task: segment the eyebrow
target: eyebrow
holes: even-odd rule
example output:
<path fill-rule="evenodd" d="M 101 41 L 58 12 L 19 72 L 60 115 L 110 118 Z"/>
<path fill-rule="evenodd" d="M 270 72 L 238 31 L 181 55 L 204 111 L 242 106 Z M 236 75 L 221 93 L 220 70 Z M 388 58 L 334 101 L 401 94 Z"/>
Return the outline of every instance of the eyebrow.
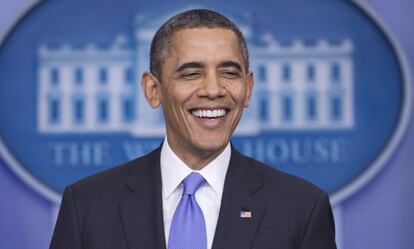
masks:
<path fill-rule="evenodd" d="M 233 67 L 240 71 L 242 71 L 242 67 L 241 66 L 238 62 L 232 61 L 223 61 L 225 62 L 221 62 L 219 65 L 219 67 Z"/>
<path fill-rule="evenodd" d="M 203 68 L 206 66 L 202 63 L 198 62 L 188 62 L 183 64 L 174 71 L 178 73 L 190 68 Z M 233 61 L 222 61 L 218 66 L 219 68 L 228 67 L 233 67 L 240 71 L 242 71 L 242 67 L 241 67 L 240 63 Z"/>
<path fill-rule="evenodd" d="M 185 69 L 192 68 L 204 68 L 204 65 L 202 63 L 198 62 L 190 62 L 182 64 L 179 68 L 174 71 L 178 72 L 176 73 L 184 71 Z"/>

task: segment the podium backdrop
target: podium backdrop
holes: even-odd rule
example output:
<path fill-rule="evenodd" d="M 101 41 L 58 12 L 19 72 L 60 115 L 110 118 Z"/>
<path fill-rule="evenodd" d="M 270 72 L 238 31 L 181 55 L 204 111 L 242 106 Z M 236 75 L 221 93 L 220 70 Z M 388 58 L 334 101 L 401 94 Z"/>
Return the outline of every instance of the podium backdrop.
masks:
<path fill-rule="evenodd" d="M 190 8 L 211 8 L 223 13 L 235 22 L 246 36 L 255 83 L 254 96 L 240 123 L 232 141 L 237 148 L 246 154 L 282 170 L 307 179 L 328 192 L 334 209 L 338 249 L 403 249 L 414 248 L 414 216 L 413 169 L 414 138 L 413 101 L 414 89 L 410 75 L 414 68 L 413 2 L 409 0 L 372 0 L 362 1 L 334 0 L 295 0 L 261 1 L 253 4 L 249 1 L 176 1 L 169 3 L 162 1 L 67 0 L 50 1 L 20 0 L 0 0 L 0 249 L 48 248 L 59 206 L 60 196 L 65 186 L 83 177 L 106 169 L 146 153 L 159 145 L 164 133 L 162 112 L 148 109 L 139 87 L 140 76 L 148 67 L 148 50 L 153 33 L 165 19 L 177 12 Z"/>

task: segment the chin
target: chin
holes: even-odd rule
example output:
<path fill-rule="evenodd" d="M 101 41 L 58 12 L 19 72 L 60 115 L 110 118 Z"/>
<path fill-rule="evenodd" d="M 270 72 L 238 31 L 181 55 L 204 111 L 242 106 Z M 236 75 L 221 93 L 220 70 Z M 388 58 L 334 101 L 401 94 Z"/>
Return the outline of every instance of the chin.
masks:
<path fill-rule="evenodd" d="M 197 143 L 196 144 L 197 149 L 202 152 L 210 152 L 208 153 L 219 151 L 225 148 L 229 141 L 227 140 L 218 141 L 217 139 L 203 139 L 203 140 Z"/>

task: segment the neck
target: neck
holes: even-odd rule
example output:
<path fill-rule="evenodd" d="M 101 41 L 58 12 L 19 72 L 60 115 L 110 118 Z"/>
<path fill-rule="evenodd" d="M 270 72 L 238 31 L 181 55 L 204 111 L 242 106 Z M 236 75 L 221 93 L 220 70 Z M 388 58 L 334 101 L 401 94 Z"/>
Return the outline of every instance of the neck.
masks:
<path fill-rule="evenodd" d="M 193 170 L 197 170 L 198 171 L 202 169 L 206 166 L 223 152 L 227 145 L 227 144 L 221 148 L 214 150 L 208 150 L 210 151 L 203 150 L 199 150 L 196 148 L 186 148 L 183 146 L 179 146 L 173 143 L 170 143 L 167 138 L 166 141 L 171 149 L 187 166 Z"/>

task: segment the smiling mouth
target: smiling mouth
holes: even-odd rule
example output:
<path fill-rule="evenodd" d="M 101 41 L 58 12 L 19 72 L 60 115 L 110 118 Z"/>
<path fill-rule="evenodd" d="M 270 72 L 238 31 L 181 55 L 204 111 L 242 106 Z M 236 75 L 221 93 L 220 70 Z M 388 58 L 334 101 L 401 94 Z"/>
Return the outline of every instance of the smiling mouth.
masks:
<path fill-rule="evenodd" d="M 216 109 L 194 109 L 190 110 L 191 114 L 196 117 L 200 119 L 214 119 L 224 117 L 230 110 L 226 108 L 220 108 Z"/>

